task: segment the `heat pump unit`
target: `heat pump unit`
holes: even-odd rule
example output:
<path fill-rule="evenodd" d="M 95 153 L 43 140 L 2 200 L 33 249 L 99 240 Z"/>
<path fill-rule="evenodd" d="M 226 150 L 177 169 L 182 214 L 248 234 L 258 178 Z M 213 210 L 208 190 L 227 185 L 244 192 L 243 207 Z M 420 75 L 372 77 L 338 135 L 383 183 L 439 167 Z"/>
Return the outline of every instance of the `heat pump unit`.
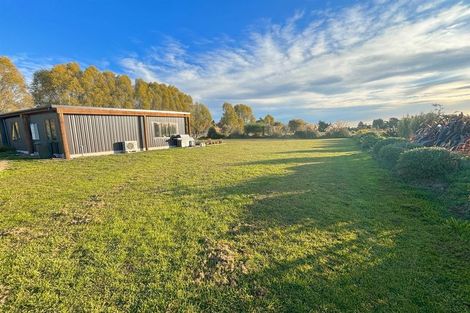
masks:
<path fill-rule="evenodd" d="M 124 141 L 123 144 L 123 150 L 125 153 L 136 152 L 138 151 L 138 145 L 137 141 Z"/>

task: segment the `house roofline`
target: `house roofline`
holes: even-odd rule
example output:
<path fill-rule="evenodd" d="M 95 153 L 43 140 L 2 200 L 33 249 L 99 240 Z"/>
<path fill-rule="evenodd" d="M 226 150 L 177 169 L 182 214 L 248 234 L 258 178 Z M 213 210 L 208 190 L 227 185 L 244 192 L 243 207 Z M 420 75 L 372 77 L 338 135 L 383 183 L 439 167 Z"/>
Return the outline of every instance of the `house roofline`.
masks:
<path fill-rule="evenodd" d="M 187 117 L 191 114 L 188 112 L 166 111 L 153 110 L 131 109 L 112 108 L 100 107 L 74 106 L 68 105 L 48 105 L 50 106 L 45 106 L 11 112 L 0 114 L 0 118 L 7 118 L 11 117 L 49 112 L 55 112 L 65 114 L 94 115 L 109 115 L 142 116 L 171 117 Z"/>

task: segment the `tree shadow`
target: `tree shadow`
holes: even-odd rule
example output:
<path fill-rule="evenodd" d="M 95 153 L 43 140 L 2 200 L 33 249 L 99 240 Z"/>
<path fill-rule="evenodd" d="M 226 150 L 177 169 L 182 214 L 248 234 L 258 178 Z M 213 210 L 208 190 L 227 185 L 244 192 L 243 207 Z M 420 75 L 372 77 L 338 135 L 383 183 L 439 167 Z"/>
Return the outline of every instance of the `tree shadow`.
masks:
<path fill-rule="evenodd" d="M 314 146 L 316 147 L 312 147 L 312 149 L 299 150 L 285 151 L 277 153 L 279 154 L 289 154 L 287 155 L 293 154 L 314 153 L 332 153 L 347 152 L 351 152 L 351 151 L 350 147 L 346 146 L 332 147 L 320 147 Z"/>
<path fill-rule="evenodd" d="M 238 292 L 233 292 L 233 286 L 213 286 L 202 292 L 196 300 L 203 310 L 213 311 L 214 307 L 208 299 L 212 293 L 221 294 L 233 305 L 229 308 L 217 307 L 215 311 L 279 311 L 283 312 L 332 311 L 414 311 L 426 306 L 444 310 L 453 307 L 461 295 L 456 293 L 455 298 L 437 299 L 435 295 L 444 293 L 447 288 L 455 287 L 454 282 L 445 276 L 439 276 L 440 284 L 435 283 L 436 273 L 420 269 L 445 265 L 445 258 L 436 258 L 429 263 L 429 256 L 424 251 L 435 250 L 435 242 L 429 239 L 434 228 L 422 225 L 430 221 L 420 206 L 431 205 L 424 199 L 419 199 L 408 193 L 406 188 L 389 176 L 388 172 L 378 168 L 368 155 L 345 149 L 344 153 L 334 157 L 318 155 L 309 157 L 272 159 L 241 163 L 235 165 L 249 167 L 270 166 L 284 164 L 286 173 L 263 176 L 226 188 L 218 188 L 214 191 L 221 197 L 245 197 L 251 200 L 245 208 L 244 213 L 221 240 L 232 243 L 242 253 L 238 256 L 253 267 L 249 273 L 238 273 Z M 397 194 L 402 197 L 397 202 Z M 325 151 L 338 151 L 333 148 Z"/>

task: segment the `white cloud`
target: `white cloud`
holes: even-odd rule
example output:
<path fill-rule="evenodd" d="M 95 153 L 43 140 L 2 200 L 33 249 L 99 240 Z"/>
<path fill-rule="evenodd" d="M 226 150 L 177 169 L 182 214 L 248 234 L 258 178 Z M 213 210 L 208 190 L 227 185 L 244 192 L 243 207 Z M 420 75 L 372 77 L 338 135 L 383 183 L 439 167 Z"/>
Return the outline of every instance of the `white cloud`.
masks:
<path fill-rule="evenodd" d="M 335 110 L 351 111 L 358 107 L 369 108 L 369 112 L 380 110 L 381 114 L 404 113 L 422 110 L 423 104 L 438 102 L 448 106 L 461 108 L 466 101 L 470 108 L 470 5 L 463 3 L 450 3 L 422 1 L 392 1 L 382 3 L 374 2 L 356 5 L 337 12 L 327 11 L 310 13 L 298 12 L 283 25 L 270 24 L 264 30 L 252 31 L 243 43 L 225 43 L 220 47 L 201 53 L 194 53 L 175 40 L 169 40 L 165 46 L 151 49 L 148 56 L 124 58 L 121 63 L 125 71 L 148 80 L 163 81 L 177 86 L 213 107 L 219 107 L 222 101 L 243 102 L 253 105 L 258 113 L 273 111 L 286 118 L 308 112 L 314 114 L 324 109 L 327 118 L 335 120 Z"/>
<path fill-rule="evenodd" d="M 147 81 L 160 81 L 159 79 L 154 72 L 151 67 L 133 58 L 125 58 L 121 60 L 121 65 L 126 68 L 131 69 L 133 73 L 136 77 L 141 78 Z"/>
<path fill-rule="evenodd" d="M 54 62 L 51 58 L 32 58 L 26 54 L 17 54 L 10 57 L 13 63 L 18 67 L 25 79 L 28 84 L 32 81 L 34 73 L 35 72 L 42 69 L 47 69 L 53 66 Z"/>

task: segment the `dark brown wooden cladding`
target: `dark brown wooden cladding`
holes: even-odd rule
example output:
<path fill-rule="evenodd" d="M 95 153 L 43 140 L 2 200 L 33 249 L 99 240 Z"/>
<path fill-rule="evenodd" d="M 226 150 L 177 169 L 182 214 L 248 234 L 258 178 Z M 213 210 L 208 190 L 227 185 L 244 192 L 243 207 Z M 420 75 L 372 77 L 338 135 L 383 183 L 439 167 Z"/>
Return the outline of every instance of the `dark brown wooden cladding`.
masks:
<path fill-rule="evenodd" d="M 24 140 L 27 147 L 28 154 L 29 153 L 33 153 L 34 149 L 32 140 L 32 136 L 30 130 L 30 125 L 29 116 L 24 114 L 21 114 L 20 116 L 22 120 L 24 129 Z"/>

